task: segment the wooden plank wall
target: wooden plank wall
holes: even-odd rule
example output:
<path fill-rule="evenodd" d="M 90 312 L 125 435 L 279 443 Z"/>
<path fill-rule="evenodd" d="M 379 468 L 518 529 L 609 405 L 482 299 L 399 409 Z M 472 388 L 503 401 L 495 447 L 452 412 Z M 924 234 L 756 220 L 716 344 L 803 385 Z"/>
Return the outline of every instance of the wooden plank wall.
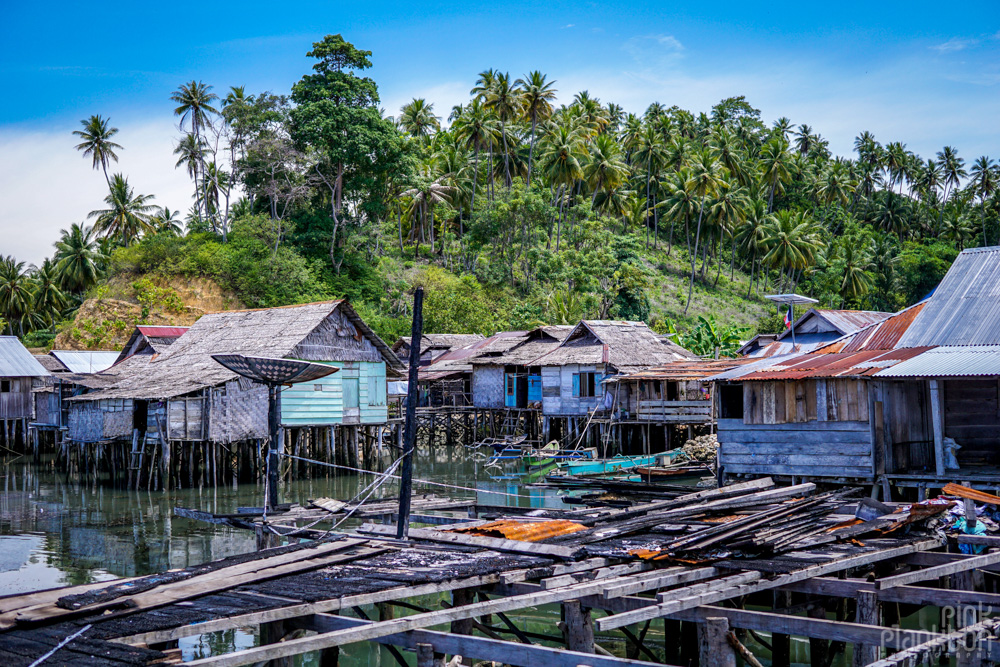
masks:
<path fill-rule="evenodd" d="M 543 414 L 547 416 L 585 416 L 596 407 L 604 403 L 604 384 L 597 389 L 598 396 L 581 398 L 573 396 L 573 375 L 577 373 L 594 372 L 604 374 L 605 370 L 603 365 L 587 365 L 570 364 L 563 366 L 547 366 L 541 368 L 542 382 L 542 396 Z"/>
<path fill-rule="evenodd" d="M 32 397 L 31 393 L 32 383 L 32 378 L 26 377 L 9 378 L 5 377 L 10 383 L 10 391 L 0 393 L 0 420 L 30 419 L 32 415 Z"/>
<path fill-rule="evenodd" d="M 869 421 L 868 385 L 866 381 L 850 379 L 826 379 L 822 380 L 757 381 L 744 383 L 744 422 L 748 424 L 770 424 L 803 423 L 813 421 Z"/>
<path fill-rule="evenodd" d="M 745 424 L 741 419 L 719 419 L 717 423 L 719 444 L 719 461 L 726 474 L 781 475 L 824 477 L 851 477 L 870 478 L 873 474 L 873 464 L 871 432 L 867 421 L 815 421 L 778 424 Z"/>

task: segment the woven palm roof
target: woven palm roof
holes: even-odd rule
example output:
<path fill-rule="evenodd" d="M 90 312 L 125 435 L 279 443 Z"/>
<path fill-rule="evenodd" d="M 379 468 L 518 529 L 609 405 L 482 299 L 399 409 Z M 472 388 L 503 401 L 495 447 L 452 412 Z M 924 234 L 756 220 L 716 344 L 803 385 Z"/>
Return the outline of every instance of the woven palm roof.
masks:
<path fill-rule="evenodd" d="M 530 366 L 537 359 L 548 353 L 557 345 L 565 339 L 574 328 L 570 325 L 547 325 L 532 330 L 522 339 L 505 351 L 494 354 L 488 352 L 472 360 L 472 365 L 511 365 Z"/>
<path fill-rule="evenodd" d="M 419 380 L 424 381 L 430 381 L 442 379 L 472 372 L 472 361 L 485 355 L 500 355 L 527 338 L 527 331 L 506 331 L 497 333 L 487 338 L 461 348 L 453 349 L 437 358 L 430 364 L 421 368 L 419 372 Z"/>
<path fill-rule="evenodd" d="M 644 322 L 601 320 L 584 320 L 577 325 L 557 347 L 532 363 L 541 366 L 561 366 L 569 364 L 583 364 L 588 365 L 609 364 L 620 372 L 631 372 L 647 367 L 685 359 L 694 360 L 699 358 L 695 354 L 650 330 Z"/>
<path fill-rule="evenodd" d="M 486 339 L 482 334 L 423 334 L 421 337 L 421 351 L 433 349 L 442 349 L 449 350 L 464 347 Z M 411 336 L 401 336 L 393 345 L 393 350 L 397 352 L 402 348 L 410 346 Z"/>
<path fill-rule="evenodd" d="M 223 353 L 282 358 L 291 355 L 307 337 L 339 309 L 352 326 L 336 333 L 342 337 L 367 338 L 378 350 L 390 368 L 398 369 L 401 364 L 386 344 L 366 325 L 345 300 L 338 300 L 275 308 L 219 312 L 204 315 L 182 336 L 162 353 L 153 356 L 140 372 L 117 372 L 117 380 L 108 388 L 80 397 L 80 401 L 110 398 L 127 398 L 151 400 L 178 396 L 225 383 L 238 376 L 213 360 L 211 355 Z"/>

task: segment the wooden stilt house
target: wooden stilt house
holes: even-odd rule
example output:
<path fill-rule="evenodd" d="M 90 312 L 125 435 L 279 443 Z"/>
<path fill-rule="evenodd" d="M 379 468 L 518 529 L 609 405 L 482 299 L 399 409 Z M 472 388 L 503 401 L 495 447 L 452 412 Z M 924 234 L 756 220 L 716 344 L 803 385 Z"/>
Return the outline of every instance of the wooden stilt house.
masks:
<path fill-rule="evenodd" d="M 506 350 L 488 350 L 471 360 L 473 402 L 476 407 L 487 408 L 540 409 L 542 397 L 541 368 L 533 363 L 557 346 L 574 327 L 568 325 L 540 326 L 529 332 L 513 346 Z"/>
<path fill-rule="evenodd" d="M 34 414 L 32 391 L 34 387 L 44 379 L 50 377 L 50 373 L 39 363 L 15 336 L 0 336 L 0 444 L 10 449 L 23 446 L 27 442 L 28 425 Z"/>

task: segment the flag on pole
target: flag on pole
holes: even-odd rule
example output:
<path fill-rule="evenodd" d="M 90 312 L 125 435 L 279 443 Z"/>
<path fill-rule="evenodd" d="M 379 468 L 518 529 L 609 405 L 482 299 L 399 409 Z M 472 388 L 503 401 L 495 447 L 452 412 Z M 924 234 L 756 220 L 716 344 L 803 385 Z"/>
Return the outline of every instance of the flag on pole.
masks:
<path fill-rule="evenodd" d="M 790 328 L 792 324 L 792 309 L 793 307 L 790 303 L 784 317 L 784 325 L 786 329 Z"/>

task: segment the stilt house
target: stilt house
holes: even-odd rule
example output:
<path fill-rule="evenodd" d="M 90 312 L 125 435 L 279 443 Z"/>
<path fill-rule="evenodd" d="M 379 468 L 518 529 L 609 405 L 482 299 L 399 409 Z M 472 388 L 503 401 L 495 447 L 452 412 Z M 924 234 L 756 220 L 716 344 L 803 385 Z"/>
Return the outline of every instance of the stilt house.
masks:
<path fill-rule="evenodd" d="M 465 346 L 451 350 L 433 360 L 429 365 L 420 367 L 419 376 L 420 395 L 418 404 L 423 407 L 464 407 L 473 405 L 473 371 L 472 360 L 489 353 L 503 353 L 525 339 L 527 332 L 521 331 L 498 332 L 498 333 Z"/>
<path fill-rule="evenodd" d="M 127 342 L 117 357 L 115 363 L 119 363 L 130 357 L 137 355 L 151 355 L 161 353 L 187 331 L 189 327 L 177 326 L 137 325 Z"/>
<path fill-rule="evenodd" d="M 576 325 L 560 344 L 530 364 L 541 369 L 543 428 L 546 439 L 560 439 L 577 435 L 585 429 L 587 419 L 598 411 L 612 412 L 617 408 L 615 395 L 605 393 L 604 379 L 610 376 L 635 372 L 651 366 L 679 360 L 697 360 L 697 356 L 666 338 L 655 333 L 643 322 L 600 320 L 585 320 Z"/>
<path fill-rule="evenodd" d="M 480 334 L 425 334 L 421 337 L 420 354 L 420 365 L 425 366 L 431 364 L 438 358 L 451 350 L 465 347 L 484 340 L 484 336 Z M 394 344 L 392 348 L 397 357 L 404 366 L 408 366 L 411 346 L 411 336 L 405 336 L 399 338 Z"/>
<path fill-rule="evenodd" d="M 724 477 L 766 475 L 827 480 L 848 480 L 880 485 L 887 496 L 890 487 L 939 487 L 949 480 L 1000 488 L 1000 290 L 1000 247 L 962 251 L 932 296 L 926 301 L 809 353 L 715 375 L 720 465 Z"/>
<path fill-rule="evenodd" d="M 27 439 L 28 425 L 33 417 L 33 408 L 32 389 L 42 380 L 49 377 L 50 373 L 39 363 L 15 336 L 0 336 L 0 443 L 9 448 L 16 444 L 23 445 Z"/>
<path fill-rule="evenodd" d="M 486 351 L 472 360 L 472 390 L 474 406 L 482 408 L 494 408 L 537 409 L 541 407 L 542 394 L 541 367 L 533 363 L 556 347 L 574 327 L 568 325 L 541 326 L 533 330 L 506 351 Z"/>
<path fill-rule="evenodd" d="M 134 355 L 118 365 L 127 367 L 116 374 L 110 385 L 72 399 L 78 405 L 70 413 L 69 433 L 73 440 L 88 442 L 128 437 L 134 432 L 149 433 L 164 441 L 227 443 L 264 438 L 267 434 L 267 389 L 232 373 L 213 360 L 210 355 L 222 353 L 297 359 L 333 365 L 340 371 L 322 379 L 285 388 L 281 396 L 281 425 L 287 428 L 316 427 L 358 428 L 386 423 L 387 416 L 386 375 L 402 368 L 391 350 L 360 318 L 345 300 L 268 309 L 220 312 L 203 316 L 170 346 L 155 356 Z"/>

